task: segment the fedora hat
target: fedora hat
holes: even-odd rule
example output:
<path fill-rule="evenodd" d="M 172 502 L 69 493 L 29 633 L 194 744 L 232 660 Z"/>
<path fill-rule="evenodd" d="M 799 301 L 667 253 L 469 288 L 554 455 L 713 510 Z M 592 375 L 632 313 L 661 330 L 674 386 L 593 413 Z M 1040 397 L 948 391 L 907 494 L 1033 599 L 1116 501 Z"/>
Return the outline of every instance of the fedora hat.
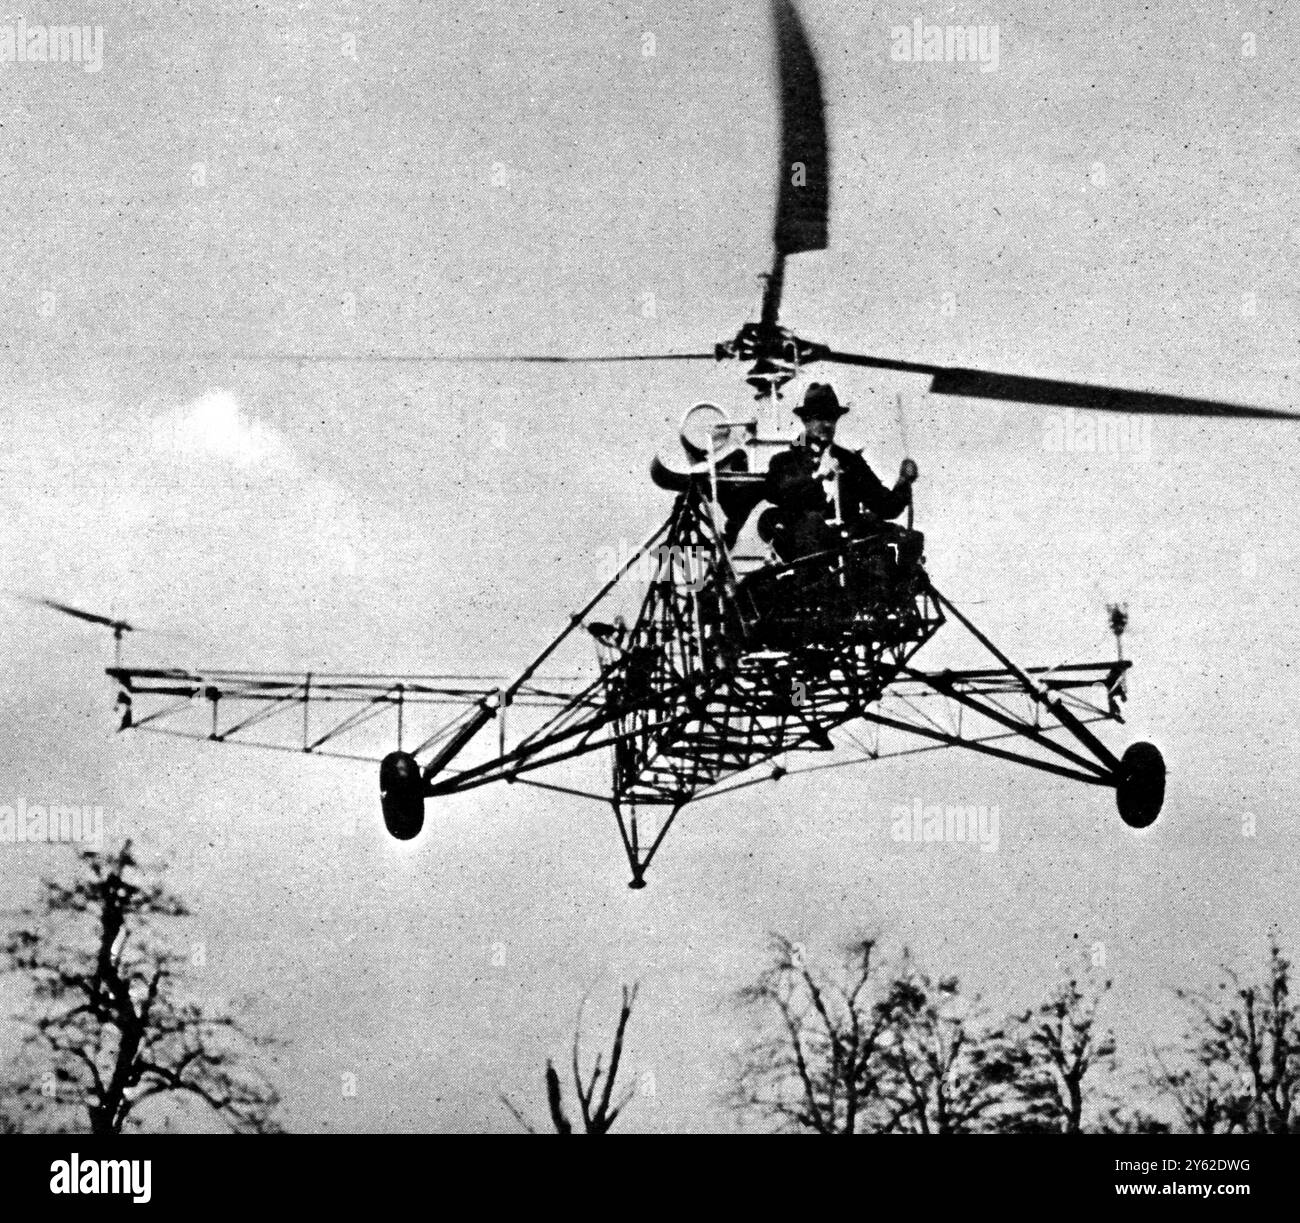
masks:
<path fill-rule="evenodd" d="M 833 420 L 847 413 L 849 409 L 840 403 L 834 389 L 830 384 L 820 383 L 812 383 L 807 388 L 802 404 L 794 410 L 794 414 L 802 419 L 816 418 Z"/>

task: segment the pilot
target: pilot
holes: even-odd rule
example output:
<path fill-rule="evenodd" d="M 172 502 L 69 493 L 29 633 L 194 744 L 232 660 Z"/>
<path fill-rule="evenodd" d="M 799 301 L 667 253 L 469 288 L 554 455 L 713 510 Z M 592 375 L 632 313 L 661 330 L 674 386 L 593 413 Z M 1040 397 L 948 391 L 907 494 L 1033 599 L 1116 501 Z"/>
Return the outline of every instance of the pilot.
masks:
<path fill-rule="evenodd" d="M 887 489 L 858 452 L 833 444 L 839 418 L 848 412 L 828 383 L 812 383 L 795 413 L 803 423 L 803 431 L 790 448 L 772 457 L 762 495 L 771 505 L 758 518 L 758 534 L 787 562 L 837 546 L 842 540 L 838 527 L 854 539 L 871 533 L 874 527 L 901 514 L 910 503 L 911 487 L 918 474 L 916 465 L 910 458 L 903 461 L 898 481 L 892 489 Z"/>

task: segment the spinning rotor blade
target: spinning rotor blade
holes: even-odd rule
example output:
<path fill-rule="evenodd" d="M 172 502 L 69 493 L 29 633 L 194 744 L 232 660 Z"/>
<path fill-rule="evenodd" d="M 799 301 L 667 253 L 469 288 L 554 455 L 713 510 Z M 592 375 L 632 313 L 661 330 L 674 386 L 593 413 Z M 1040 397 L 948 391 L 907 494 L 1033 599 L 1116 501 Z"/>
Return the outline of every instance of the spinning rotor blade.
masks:
<path fill-rule="evenodd" d="M 778 172 L 779 189 L 774 236 L 776 250 L 780 256 L 826 248 L 828 243 L 828 152 L 820 74 L 806 34 L 791 0 L 772 0 L 778 47 L 781 105 L 781 159 Z"/>
<path fill-rule="evenodd" d="M 1129 390 L 1099 385 L 892 360 L 823 349 L 814 358 L 835 363 L 901 372 L 925 374 L 931 377 L 930 393 L 1133 414 L 1270 419 L 1300 419 L 1300 413 L 1151 392 Z"/>
<path fill-rule="evenodd" d="M 774 234 L 775 255 L 771 273 L 767 276 L 760 316 L 762 326 L 767 332 L 776 329 L 783 286 L 785 257 L 790 254 L 825 249 L 828 243 L 828 187 L 829 165 L 820 75 L 808 38 L 791 0 L 772 0 L 772 13 L 776 31 L 780 86 L 781 153 L 778 168 L 778 193 Z"/>
<path fill-rule="evenodd" d="M 112 628 L 117 633 L 133 631 L 133 626 L 126 622 L 73 607 L 45 597 L 14 593 L 11 596 L 31 604 L 42 606 L 82 620 Z"/>
<path fill-rule="evenodd" d="M 639 362 L 648 361 L 682 361 L 715 360 L 715 353 L 703 353 L 640 354 L 547 356 L 543 355 L 475 355 L 432 357 L 423 359 L 448 363 L 527 363 L 560 364 Z M 423 358 L 411 358 L 418 361 Z"/>
<path fill-rule="evenodd" d="M 140 353 L 153 358 L 180 361 L 235 361 L 252 363 L 353 364 L 377 363 L 382 364 L 408 364 L 441 363 L 445 364 L 496 363 L 567 364 L 715 360 L 715 353 L 688 353 L 589 355 L 448 354 L 354 353 L 267 352 L 163 352 L 152 350 Z"/>
<path fill-rule="evenodd" d="M 143 626 L 78 608 L 46 597 L 6 590 L 4 594 L 34 606 L 44 607 L 83 621 L 111 628 L 118 639 L 127 632 L 142 633 L 148 636 L 193 641 L 195 636 L 188 632 Z"/>

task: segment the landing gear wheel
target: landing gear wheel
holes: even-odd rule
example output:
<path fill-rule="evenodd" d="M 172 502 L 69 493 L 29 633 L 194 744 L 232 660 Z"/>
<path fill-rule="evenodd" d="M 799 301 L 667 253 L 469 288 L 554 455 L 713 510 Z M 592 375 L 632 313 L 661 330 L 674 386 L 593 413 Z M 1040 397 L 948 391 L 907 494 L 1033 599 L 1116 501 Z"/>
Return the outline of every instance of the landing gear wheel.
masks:
<path fill-rule="evenodd" d="M 418 764 L 411 755 L 401 752 L 392 752 L 382 760 L 380 770 L 381 803 L 385 825 L 392 836 L 399 840 L 411 840 L 421 831 L 424 818 L 424 784 Z"/>
<path fill-rule="evenodd" d="M 1139 742 L 1130 746 L 1122 758 L 1117 776 L 1116 797 L 1118 810 L 1124 822 L 1132 828 L 1146 828 L 1155 821 L 1161 810 L 1165 795 L 1166 767 L 1160 751 L 1150 742 Z"/>

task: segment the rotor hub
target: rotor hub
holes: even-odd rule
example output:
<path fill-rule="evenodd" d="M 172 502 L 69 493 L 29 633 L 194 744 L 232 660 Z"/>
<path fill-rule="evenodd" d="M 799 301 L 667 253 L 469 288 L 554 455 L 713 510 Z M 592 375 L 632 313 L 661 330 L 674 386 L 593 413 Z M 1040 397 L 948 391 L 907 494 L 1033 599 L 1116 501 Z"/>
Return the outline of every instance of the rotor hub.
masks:
<path fill-rule="evenodd" d="M 755 389 L 757 398 L 780 397 L 780 390 L 797 375 L 801 367 L 822 359 L 829 350 L 823 345 L 803 340 L 792 331 L 779 325 L 760 322 L 749 322 L 744 324 L 733 339 L 715 345 L 716 360 L 733 359 L 754 363 L 746 380 Z"/>

